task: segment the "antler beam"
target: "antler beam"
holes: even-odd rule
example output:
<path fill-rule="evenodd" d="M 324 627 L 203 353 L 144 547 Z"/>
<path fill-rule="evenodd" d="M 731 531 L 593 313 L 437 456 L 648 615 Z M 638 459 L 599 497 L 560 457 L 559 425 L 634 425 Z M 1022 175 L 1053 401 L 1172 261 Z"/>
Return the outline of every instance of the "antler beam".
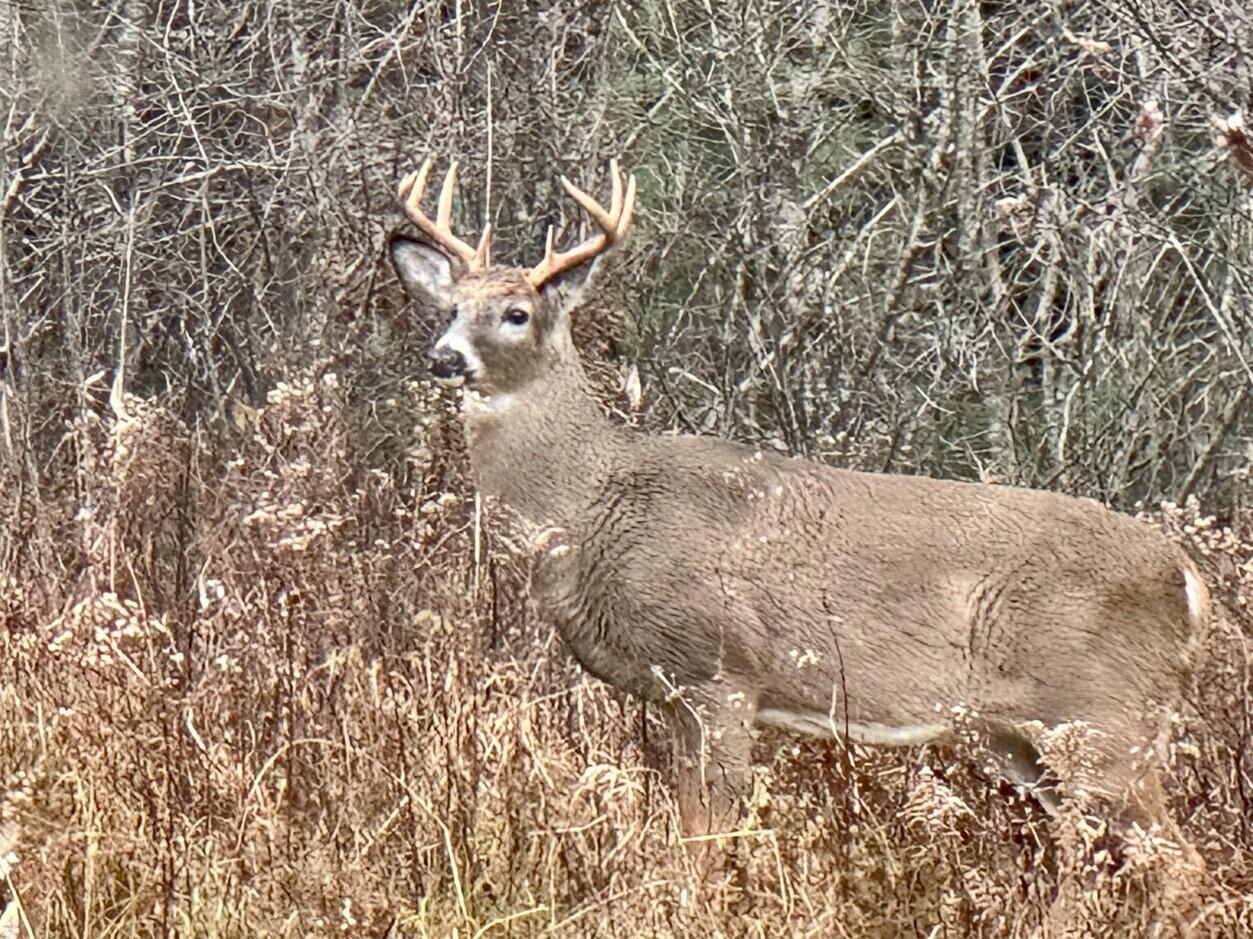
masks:
<path fill-rule="evenodd" d="M 588 212 L 602 231 L 598 234 L 567 251 L 559 252 L 554 249 L 554 229 L 550 226 L 547 235 L 545 255 L 541 262 L 526 273 L 526 280 L 537 290 L 554 277 L 583 263 L 606 250 L 623 238 L 631 223 L 635 201 L 636 183 L 634 175 L 627 177 L 625 192 L 618 162 L 615 158 L 611 161 L 612 193 L 611 208 L 607 211 L 589 195 L 576 187 L 563 176 L 561 181 L 568 194 Z"/>
<path fill-rule="evenodd" d="M 451 228 L 452 203 L 458 167 L 458 163 L 454 161 L 447 172 L 439 198 L 436 221 L 432 221 L 421 209 L 421 202 L 434 161 L 428 157 L 419 170 L 406 176 L 399 185 L 397 195 L 408 218 L 441 247 L 466 263 L 470 272 L 481 270 L 490 265 L 491 236 L 492 231 L 490 222 L 484 227 L 477 249 L 473 248 L 454 234 Z"/>

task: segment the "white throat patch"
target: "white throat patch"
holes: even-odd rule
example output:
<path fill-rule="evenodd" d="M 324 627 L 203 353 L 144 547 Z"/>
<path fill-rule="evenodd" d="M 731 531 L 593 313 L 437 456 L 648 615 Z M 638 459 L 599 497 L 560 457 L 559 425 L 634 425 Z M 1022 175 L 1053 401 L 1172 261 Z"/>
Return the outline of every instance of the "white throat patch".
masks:
<path fill-rule="evenodd" d="M 463 393 L 462 400 L 462 414 L 475 417 L 488 416 L 498 416 L 510 410 L 517 401 L 513 395 L 506 393 L 487 394 L 471 388 L 466 388 Z"/>

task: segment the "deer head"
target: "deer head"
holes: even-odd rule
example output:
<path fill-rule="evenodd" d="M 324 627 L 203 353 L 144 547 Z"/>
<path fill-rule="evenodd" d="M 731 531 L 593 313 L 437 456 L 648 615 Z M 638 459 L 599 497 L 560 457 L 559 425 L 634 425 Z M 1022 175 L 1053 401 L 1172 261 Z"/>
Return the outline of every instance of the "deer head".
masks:
<path fill-rule="evenodd" d="M 555 251 L 553 228 L 549 229 L 545 255 L 537 265 L 526 268 L 491 265 L 491 226 L 486 226 L 475 249 L 451 231 L 451 214 L 457 167 L 455 162 L 445 177 L 434 222 L 422 209 L 421 202 L 433 163 L 430 159 L 401 182 L 397 193 L 408 217 L 430 240 L 419 241 L 397 235 L 391 242 L 392 259 L 407 290 L 422 302 L 451 316 L 451 321 L 429 353 L 432 375 L 443 383 L 467 387 L 482 396 L 507 395 L 529 385 L 575 355 L 570 335 L 569 313 L 589 280 L 583 269 L 624 236 L 631 222 L 635 199 L 635 178 L 623 179 L 616 160 L 611 163 L 612 199 L 608 210 L 563 177 L 562 182 L 569 195 L 585 209 L 599 227 L 599 233 L 567 251 Z"/>

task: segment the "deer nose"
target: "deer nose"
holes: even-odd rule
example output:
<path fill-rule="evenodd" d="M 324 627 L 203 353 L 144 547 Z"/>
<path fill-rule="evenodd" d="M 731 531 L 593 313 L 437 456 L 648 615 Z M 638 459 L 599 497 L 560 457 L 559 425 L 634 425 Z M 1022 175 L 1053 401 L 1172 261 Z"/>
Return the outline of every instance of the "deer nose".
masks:
<path fill-rule="evenodd" d="M 464 376 L 467 371 L 467 362 L 465 357 L 461 352 L 447 346 L 435 346 L 428 355 L 431 373 L 436 379 L 449 380 Z"/>

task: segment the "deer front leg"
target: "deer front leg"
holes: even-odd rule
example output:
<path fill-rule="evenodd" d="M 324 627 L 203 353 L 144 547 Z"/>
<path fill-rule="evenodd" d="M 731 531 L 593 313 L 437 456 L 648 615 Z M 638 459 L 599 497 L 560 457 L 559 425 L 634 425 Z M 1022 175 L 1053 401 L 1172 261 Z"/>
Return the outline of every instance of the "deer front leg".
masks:
<path fill-rule="evenodd" d="M 735 833 L 741 829 L 752 786 L 752 726 L 756 708 L 752 699 L 720 684 L 711 691 L 681 694 L 672 704 L 675 729 L 675 756 L 681 835 L 703 876 L 708 874 L 726 854 Z"/>

